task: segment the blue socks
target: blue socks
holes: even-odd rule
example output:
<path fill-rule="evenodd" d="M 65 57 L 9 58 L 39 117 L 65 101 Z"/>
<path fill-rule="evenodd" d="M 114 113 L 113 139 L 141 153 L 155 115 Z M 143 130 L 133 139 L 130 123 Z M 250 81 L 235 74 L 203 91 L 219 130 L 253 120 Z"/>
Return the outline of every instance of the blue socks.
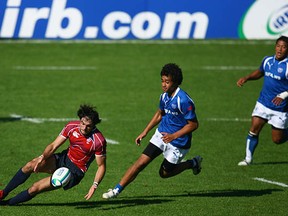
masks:
<path fill-rule="evenodd" d="M 4 197 L 8 195 L 10 192 L 23 183 L 29 178 L 30 174 L 26 174 L 22 172 L 22 168 L 21 167 L 18 171 L 10 181 L 3 191 L 4 191 Z"/>
<path fill-rule="evenodd" d="M 249 131 L 246 141 L 246 155 L 245 160 L 249 163 L 251 163 L 253 158 L 253 154 L 258 144 L 258 135 L 255 134 L 250 131 Z"/>
<path fill-rule="evenodd" d="M 14 197 L 10 199 L 6 202 L 9 205 L 15 205 L 19 203 L 25 202 L 30 200 L 35 196 L 31 196 L 28 192 L 28 188 L 27 190 L 23 191 Z"/>
<path fill-rule="evenodd" d="M 125 187 L 123 187 L 118 183 L 113 190 L 114 192 L 118 194 L 121 193 L 124 188 Z"/>

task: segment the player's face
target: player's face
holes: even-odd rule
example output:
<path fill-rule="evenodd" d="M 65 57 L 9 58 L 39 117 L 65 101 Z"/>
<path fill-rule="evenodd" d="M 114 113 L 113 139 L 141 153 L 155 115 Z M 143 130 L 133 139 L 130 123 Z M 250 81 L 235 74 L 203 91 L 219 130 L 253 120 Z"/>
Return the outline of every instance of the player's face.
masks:
<path fill-rule="evenodd" d="M 86 135 L 90 133 L 95 127 L 92 122 L 92 120 L 86 117 L 82 117 L 80 120 L 80 132 L 84 135 Z"/>
<path fill-rule="evenodd" d="M 287 57 L 288 51 L 288 44 L 285 42 L 281 40 L 280 41 L 279 40 L 275 46 L 275 51 L 276 59 L 278 60 L 282 60 Z"/>
<path fill-rule="evenodd" d="M 173 95 L 172 94 L 175 90 L 176 88 L 172 80 L 171 76 L 165 76 L 165 75 L 161 77 L 162 89 L 163 91 L 168 93 L 169 95 Z"/>

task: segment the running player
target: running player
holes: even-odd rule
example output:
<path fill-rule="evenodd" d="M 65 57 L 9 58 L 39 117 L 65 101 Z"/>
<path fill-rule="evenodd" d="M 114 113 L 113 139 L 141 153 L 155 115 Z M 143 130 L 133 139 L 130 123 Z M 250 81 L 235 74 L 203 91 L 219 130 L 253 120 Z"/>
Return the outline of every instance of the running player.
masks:
<path fill-rule="evenodd" d="M 104 193 L 102 197 L 105 199 L 115 198 L 129 183 L 131 183 L 144 168 L 157 157 L 163 153 L 164 159 L 160 167 L 159 174 L 161 178 L 168 178 L 176 175 L 188 169 L 192 170 L 195 175 L 199 174 L 201 170 L 201 163 L 202 159 L 199 155 L 193 159 L 182 162 L 182 160 L 189 150 L 191 146 L 192 132 L 198 128 L 198 121 L 196 116 L 194 103 L 190 97 L 179 86 L 182 82 L 183 78 L 181 69 L 175 64 L 165 64 L 161 72 L 162 88 L 164 92 L 160 97 L 160 103 L 159 108 L 151 120 L 141 134 L 137 137 L 135 141 L 137 145 L 140 145 L 141 140 L 157 125 L 159 125 L 150 141 L 148 145 L 136 162 L 126 171 L 120 182 L 116 185 L 114 189 L 109 189 L 107 193 Z"/>
<path fill-rule="evenodd" d="M 72 176 L 68 184 L 64 186 L 64 190 L 70 189 L 80 183 L 91 162 L 95 159 L 98 167 L 93 183 L 84 198 L 87 200 L 91 198 L 100 183 L 104 177 L 106 169 L 106 141 L 103 135 L 96 127 L 97 124 L 101 122 L 98 112 L 92 106 L 86 105 L 81 105 L 77 113 L 80 120 L 69 122 L 63 129 L 57 138 L 50 144 L 46 147 L 42 155 L 33 159 L 21 168 L 18 171 L 3 190 L 0 190 L 0 205 L 15 205 L 19 203 L 25 202 L 30 200 L 38 194 L 42 192 L 50 191 L 58 188 L 53 187 L 51 183 L 51 175 L 58 167 L 66 167 L 70 169 Z M 28 179 L 33 172 L 35 173 L 40 172 L 51 174 L 49 176 L 36 182 L 30 187 L 17 195 L 7 200 L 3 200 L 9 193 Z M 64 144 L 67 139 L 69 139 L 70 144 L 67 149 L 60 153 L 54 153 L 60 146 Z"/>
<path fill-rule="evenodd" d="M 263 126 L 267 123 L 271 125 L 272 131 L 272 139 L 274 143 L 281 144 L 287 141 L 288 137 L 288 100 L 287 102 L 288 94 L 288 57 L 287 59 L 288 51 L 288 37 L 282 36 L 276 40 L 275 51 L 275 55 L 271 56 L 266 56 L 263 60 L 259 68 L 248 75 L 239 79 L 236 84 L 240 87 L 242 86 L 248 81 L 253 80 L 257 80 L 264 77 L 263 87 L 254 109 L 252 113 L 252 123 L 246 139 L 246 155 L 244 159 L 237 164 L 240 166 L 246 166 L 251 164 L 253 159 L 253 154 L 258 144 L 258 138 Z"/>

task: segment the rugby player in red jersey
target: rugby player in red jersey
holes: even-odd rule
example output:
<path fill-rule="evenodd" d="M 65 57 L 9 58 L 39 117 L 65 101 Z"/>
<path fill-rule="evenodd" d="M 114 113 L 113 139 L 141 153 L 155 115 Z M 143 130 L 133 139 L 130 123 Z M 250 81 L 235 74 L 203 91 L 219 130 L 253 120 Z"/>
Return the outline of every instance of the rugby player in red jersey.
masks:
<path fill-rule="evenodd" d="M 64 190 L 70 189 L 80 183 L 91 162 L 95 159 L 98 167 L 92 184 L 84 198 L 87 200 L 91 198 L 100 183 L 104 177 L 106 170 L 106 141 L 103 135 L 96 127 L 97 124 L 101 122 L 98 112 L 96 111 L 94 107 L 87 105 L 81 105 L 77 113 L 80 120 L 70 122 L 64 127 L 59 135 L 52 143 L 47 146 L 42 154 L 30 161 L 20 169 L 18 171 L 3 190 L 0 190 L 0 205 L 15 205 L 19 203 L 25 202 L 30 200 L 40 193 L 57 189 L 51 185 L 51 176 L 56 169 L 60 167 L 67 167 L 71 172 L 71 178 L 68 184 L 64 186 Z M 50 174 L 50 175 L 32 184 L 32 186 L 13 197 L 7 200 L 3 200 L 9 193 L 28 179 L 32 173 L 36 173 L 41 172 Z M 55 153 L 58 148 L 66 142 L 67 138 L 70 143 L 68 148 L 60 153 Z"/>

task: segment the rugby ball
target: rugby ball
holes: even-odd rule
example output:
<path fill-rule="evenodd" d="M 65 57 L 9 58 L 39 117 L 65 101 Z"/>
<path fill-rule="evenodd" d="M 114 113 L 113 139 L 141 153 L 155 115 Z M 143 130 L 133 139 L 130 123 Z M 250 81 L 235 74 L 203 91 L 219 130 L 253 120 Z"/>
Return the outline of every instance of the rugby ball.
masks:
<path fill-rule="evenodd" d="M 65 167 L 60 167 L 62 168 L 58 168 L 53 174 L 51 178 L 51 184 L 55 187 L 61 187 L 67 185 L 71 177 L 71 173 L 69 169 Z"/>

